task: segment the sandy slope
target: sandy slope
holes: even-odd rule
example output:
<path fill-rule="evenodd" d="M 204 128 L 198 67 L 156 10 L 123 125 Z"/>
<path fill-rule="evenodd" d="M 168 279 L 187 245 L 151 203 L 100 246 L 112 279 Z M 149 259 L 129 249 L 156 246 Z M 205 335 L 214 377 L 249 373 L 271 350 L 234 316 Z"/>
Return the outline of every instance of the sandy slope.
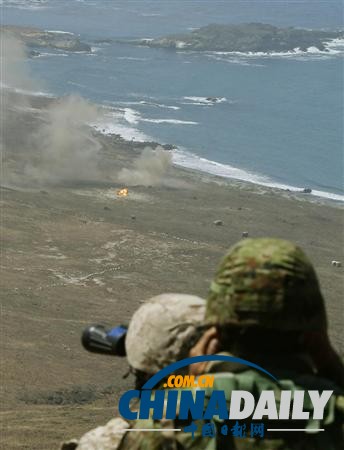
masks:
<path fill-rule="evenodd" d="M 128 198 L 118 199 L 116 195 L 116 174 L 119 168 L 127 166 L 140 149 L 118 139 L 99 136 L 105 182 L 89 182 L 44 188 L 31 183 L 24 177 L 16 184 L 7 184 L 1 191 L 2 222 L 1 227 L 1 280 L 2 302 L 1 334 L 2 438 L 4 449 L 55 449 L 62 439 L 76 436 L 112 417 L 120 394 L 130 386 L 130 378 L 122 380 L 127 368 L 125 360 L 91 355 L 82 350 L 79 335 L 86 324 L 96 322 L 111 324 L 126 322 L 143 299 L 165 291 L 183 291 L 204 296 L 218 261 L 229 246 L 241 238 L 242 231 L 248 231 L 251 236 L 276 236 L 290 239 L 300 244 L 308 253 L 316 267 L 326 299 L 332 340 L 343 355 L 342 317 L 343 269 L 331 267 L 331 259 L 343 260 L 343 216 L 341 208 L 290 198 L 285 194 L 238 183 L 228 183 L 218 178 L 208 177 L 192 172 L 171 168 L 161 187 L 130 187 Z M 16 126 L 8 129 L 7 141 L 13 151 L 36 120 L 29 114 L 16 111 Z M 7 151 L 4 156 L 4 176 L 16 165 L 17 158 L 28 157 Z M 219 218 L 224 226 L 215 226 L 213 222 Z"/>

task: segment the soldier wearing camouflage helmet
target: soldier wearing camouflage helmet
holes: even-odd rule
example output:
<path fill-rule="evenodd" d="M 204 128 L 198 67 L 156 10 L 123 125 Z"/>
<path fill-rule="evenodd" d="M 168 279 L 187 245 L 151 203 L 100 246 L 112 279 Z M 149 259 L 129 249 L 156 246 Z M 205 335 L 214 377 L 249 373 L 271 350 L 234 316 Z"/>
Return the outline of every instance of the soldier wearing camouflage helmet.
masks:
<path fill-rule="evenodd" d="M 205 300 L 196 296 L 184 294 L 169 293 L 156 296 L 143 303 L 134 313 L 128 327 L 125 343 L 127 359 L 131 369 L 135 376 L 135 388 L 140 389 L 142 384 L 161 369 L 178 360 L 188 357 L 190 349 L 199 338 L 204 327 Z M 151 420 L 129 423 L 120 418 L 115 418 L 106 424 L 87 433 L 78 441 L 73 440 L 63 444 L 61 450 L 132 450 L 141 448 L 142 439 L 146 441 L 144 449 L 154 450 L 160 441 L 155 439 L 155 443 L 151 442 L 152 435 L 128 432 L 128 428 L 154 428 L 154 424 Z M 170 450 L 177 450 L 173 436 L 166 436 L 163 432 L 160 437 Z"/>
<path fill-rule="evenodd" d="M 258 330 L 268 337 L 273 336 L 277 339 L 272 342 L 268 339 L 267 345 L 283 345 L 285 342 L 290 349 L 291 340 L 311 352 L 317 370 L 324 376 L 328 376 L 344 387 L 343 367 L 330 345 L 327 333 L 327 320 L 324 301 L 316 274 L 310 261 L 303 251 L 291 242 L 281 239 L 261 238 L 244 240 L 232 247 L 221 263 L 211 285 L 207 303 L 206 318 L 208 322 L 234 329 L 240 326 L 242 335 L 244 329 Z"/>
<path fill-rule="evenodd" d="M 279 385 L 270 382 L 270 388 L 265 376 L 246 366 L 230 363 L 210 363 L 190 366 L 191 374 L 198 375 L 207 372 L 216 372 L 214 389 L 225 386 L 228 396 L 232 390 L 246 390 L 258 397 L 260 392 L 271 388 L 277 392 L 285 386 L 293 389 L 305 389 L 307 385 L 318 390 L 333 389 L 335 394 L 331 407 L 321 423 L 304 422 L 302 428 L 325 428 L 325 433 L 284 433 L 268 435 L 259 444 L 259 449 L 344 449 L 343 430 L 343 364 L 330 345 L 327 333 L 327 322 L 324 302 L 313 266 L 302 250 L 291 242 L 278 239 L 261 238 L 257 239 L 245 239 L 232 247 L 222 261 L 211 284 L 206 309 L 206 321 L 212 326 L 191 351 L 192 357 L 220 351 L 255 362 L 270 371 L 280 380 Z M 224 440 L 218 435 L 215 449 L 251 448 L 258 443 L 253 438 Z M 283 428 L 301 428 L 288 421 Z M 266 428 L 273 427 L 267 421 Z"/>

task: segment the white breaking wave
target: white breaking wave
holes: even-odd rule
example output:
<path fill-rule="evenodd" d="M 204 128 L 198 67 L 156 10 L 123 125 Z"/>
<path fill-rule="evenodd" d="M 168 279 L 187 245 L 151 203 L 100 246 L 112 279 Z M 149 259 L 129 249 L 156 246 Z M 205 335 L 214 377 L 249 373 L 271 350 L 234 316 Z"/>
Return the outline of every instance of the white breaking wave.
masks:
<path fill-rule="evenodd" d="M 159 119 L 155 119 L 142 117 L 140 113 L 130 108 L 125 108 L 121 110 L 124 112 L 124 118 L 127 122 L 131 124 L 136 125 L 140 122 L 144 122 L 160 124 L 184 125 L 197 125 L 198 123 L 199 122 L 190 121 L 175 119 L 164 119 L 166 118 Z"/>
<path fill-rule="evenodd" d="M 197 122 L 174 119 L 155 119 L 142 117 L 139 112 L 131 108 L 117 108 L 113 106 L 103 107 L 104 113 L 102 118 L 98 122 L 90 124 L 90 125 L 103 134 L 110 135 L 118 135 L 127 140 L 133 140 L 141 142 L 145 142 L 154 141 L 155 139 L 147 135 L 136 127 L 140 122 L 144 122 L 160 124 L 181 125 L 197 125 Z"/>
<path fill-rule="evenodd" d="M 161 17 L 164 15 L 160 13 L 141 13 L 140 16 L 145 17 Z"/>
<path fill-rule="evenodd" d="M 241 169 L 228 165 L 209 160 L 198 156 L 190 152 L 179 149 L 175 149 L 173 152 L 173 162 L 175 165 L 222 177 L 234 179 L 251 183 L 267 187 L 290 191 L 296 193 L 302 193 L 303 188 L 275 182 L 268 177 Z M 327 192 L 326 191 L 312 190 L 312 195 L 337 201 L 344 202 L 344 195 L 340 195 Z"/>
<path fill-rule="evenodd" d="M 184 125 L 198 125 L 198 122 L 185 120 L 164 118 L 159 119 L 148 118 L 144 117 L 137 111 L 131 108 L 121 108 L 109 107 L 107 108 L 113 110 L 112 116 L 115 120 L 120 121 L 125 121 L 132 125 L 136 125 L 142 122 L 161 124 Z"/>
<path fill-rule="evenodd" d="M 147 135 L 133 126 L 138 122 L 136 118 L 137 112 L 128 108 L 124 109 L 118 109 L 111 107 L 103 107 L 104 112 L 103 117 L 96 122 L 88 124 L 104 135 L 119 135 L 124 139 L 130 141 L 145 142 L 153 140 Z"/>
<path fill-rule="evenodd" d="M 22 9 L 31 10 L 35 10 L 44 9 L 48 7 L 49 0 L 0 0 L 0 7 L 6 7 Z"/>
<path fill-rule="evenodd" d="M 150 58 L 136 57 L 124 56 L 120 56 L 115 59 L 121 60 L 136 61 L 142 62 L 143 61 L 148 61 L 149 59 Z"/>
<path fill-rule="evenodd" d="M 46 92 L 40 91 L 33 91 L 24 89 L 16 88 L 9 86 L 1 82 L 0 83 L 0 89 L 4 89 L 12 91 L 17 93 L 20 94 L 31 96 L 36 96 L 52 98 L 56 98 L 56 96 L 54 94 Z"/>
<path fill-rule="evenodd" d="M 208 97 L 190 96 L 186 96 L 182 98 L 188 102 L 182 104 L 186 104 L 204 106 L 214 106 L 212 105 L 223 103 L 228 101 L 227 98 L 223 97 Z"/>
<path fill-rule="evenodd" d="M 325 45 L 326 49 L 330 52 L 336 52 L 337 54 L 341 53 L 342 55 L 344 52 L 344 38 L 336 38 L 329 42 Z"/>
<path fill-rule="evenodd" d="M 305 51 L 300 49 L 299 47 L 295 47 L 293 50 L 281 52 L 277 52 L 273 51 L 269 52 L 246 52 L 232 51 L 234 52 L 219 51 L 205 52 L 209 55 L 228 56 L 238 56 L 251 58 L 258 57 L 290 57 L 319 55 L 326 56 L 344 55 L 344 39 L 340 38 L 337 38 L 325 43 L 324 42 L 325 50 L 321 50 L 317 47 L 313 46 L 308 47 Z"/>
<path fill-rule="evenodd" d="M 62 34 L 74 36 L 74 33 L 65 31 L 57 30 L 44 30 L 45 32 L 57 34 Z"/>
<path fill-rule="evenodd" d="M 124 139 L 129 141 L 144 142 L 148 142 L 153 140 L 147 135 L 137 129 L 132 127 L 128 127 L 122 124 L 110 121 L 111 122 L 100 122 L 95 124 L 91 124 L 93 128 L 94 128 L 99 132 L 105 135 L 119 135 Z"/>
<path fill-rule="evenodd" d="M 148 122 L 152 123 L 161 124 L 165 123 L 167 124 L 186 125 L 198 125 L 198 122 L 190 121 L 186 121 L 175 119 L 152 119 L 142 118 L 141 121 L 144 122 Z"/>
<path fill-rule="evenodd" d="M 136 111 L 130 108 L 125 108 L 122 110 L 124 113 L 124 118 L 128 123 L 133 124 L 138 124 L 140 120 L 140 114 Z"/>
<path fill-rule="evenodd" d="M 123 105 L 131 105 L 135 106 L 143 105 L 155 107 L 164 109 L 179 110 L 180 108 L 181 107 L 155 103 L 151 102 L 142 100 L 143 101 L 129 101 L 117 102 L 114 104 Z"/>
<path fill-rule="evenodd" d="M 266 177 L 251 173 L 247 171 L 228 165 L 223 164 L 200 157 L 190 152 L 179 149 L 175 149 L 173 152 L 173 163 L 184 167 L 197 170 L 222 177 L 231 178 L 247 181 L 255 182 L 259 184 L 262 183 L 266 183 L 268 179 Z"/>
<path fill-rule="evenodd" d="M 260 64 L 256 62 L 252 62 L 257 60 L 255 60 L 235 55 L 228 56 L 226 57 L 214 54 L 206 54 L 207 57 L 213 60 L 224 62 L 232 64 L 236 64 L 244 66 L 264 67 L 264 64 Z"/>
<path fill-rule="evenodd" d="M 34 58 L 47 57 L 67 57 L 70 55 L 63 53 L 54 53 L 44 52 L 40 52 L 39 55 L 33 57 L 36 57 Z"/>

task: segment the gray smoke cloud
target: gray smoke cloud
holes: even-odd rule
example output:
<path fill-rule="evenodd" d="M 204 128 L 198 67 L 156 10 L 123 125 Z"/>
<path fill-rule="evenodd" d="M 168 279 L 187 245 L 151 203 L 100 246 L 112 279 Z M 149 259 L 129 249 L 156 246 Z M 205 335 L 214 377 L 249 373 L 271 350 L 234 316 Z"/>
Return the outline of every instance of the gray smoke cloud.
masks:
<path fill-rule="evenodd" d="M 93 137 L 91 129 L 86 124 L 96 120 L 98 116 L 98 108 L 80 97 L 72 95 L 53 102 L 45 111 L 44 122 L 32 136 L 32 147 L 36 149 L 34 159 L 26 166 L 26 173 L 40 182 L 57 183 L 61 181 L 71 181 L 95 179 L 98 175 L 98 158 L 100 146 Z"/>
<path fill-rule="evenodd" d="M 103 180 L 105 176 L 104 168 L 100 171 L 100 162 L 99 151 L 101 147 L 93 135 L 93 129 L 86 124 L 99 122 L 104 113 L 94 105 L 79 96 L 73 95 L 57 99 L 18 94 L 18 91 L 45 91 L 40 82 L 31 76 L 27 63 L 27 51 L 22 42 L 11 34 L 2 32 L 1 37 L 2 89 L 1 94 L 4 105 L 2 139 L 0 143 L 4 150 L 4 167 L 5 181 L 14 184 L 57 184 L 66 182 Z M 170 153 L 158 146 L 155 150 L 146 147 L 130 168 L 125 168 L 120 171 L 116 181 L 129 186 L 138 185 L 146 186 L 162 184 L 165 179 L 165 175 L 172 163 Z"/>
<path fill-rule="evenodd" d="M 4 169 L 5 181 L 14 182 L 26 180 L 46 184 L 58 184 L 59 182 L 96 179 L 100 176 L 98 168 L 100 144 L 93 138 L 92 128 L 86 125 L 99 120 L 100 112 L 98 108 L 81 97 L 73 95 L 58 99 L 48 99 L 26 95 L 21 92 L 42 90 L 40 83 L 31 76 L 27 64 L 26 49 L 22 42 L 9 33 L 1 32 L 1 39 L 1 92 L 3 103 L 2 139 L 1 143 L 4 150 Z"/>
<path fill-rule="evenodd" d="M 33 78 L 26 63 L 27 54 L 27 50 L 24 44 L 11 33 L 3 30 L 0 33 L 0 45 L 1 67 L 1 81 L 2 87 L 5 86 L 25 90 L 32 90 L 37 89 L 38 83 Z"/>
<path fill-rule="evenodd" d="M 140 185 L 143 186 L 154 186 L 162 184 L 165 175 L 172 163 L 172 155 L 159 146 L 154 150 L 151 148 L 147 147 L 143 150 L 142 154 L 134 161 L 132 169 L 123 168 L 118 175 L 118 181 L 128 186 Z"/>

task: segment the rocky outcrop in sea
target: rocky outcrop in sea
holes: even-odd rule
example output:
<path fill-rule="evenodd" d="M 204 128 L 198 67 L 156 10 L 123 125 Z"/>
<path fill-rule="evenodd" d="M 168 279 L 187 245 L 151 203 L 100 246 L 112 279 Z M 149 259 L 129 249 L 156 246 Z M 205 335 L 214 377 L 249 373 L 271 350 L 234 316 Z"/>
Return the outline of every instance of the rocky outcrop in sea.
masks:
<path fill-rule="evenodd" d="M 86 43 L 80 41 L 78 37 L 72 33 L 57 31 L 48 31 L 35 28 L 11 26 L 3 26 L 0 30 L 1 33 L 6 32 L 21 40 L 24 44 L 30 48 L 49 48 L 66 51 L 75 52 L 91 52 L 91 47 Z"/>
<path fill-rule="evenodd" d="M 262 52 L 266 53 L 277 52 L 288 52 L 297 49 L 305 51 L 310 48 L 314 47 L 322 51 L 326 50 L 326 43 L 338 38 L 344 38 L 344 31 L 329 31 L 300 29 L 291 27 L 287 28 L 279 28 L 268 24 L 256 23 L 248 23 L 250 24 L 228 25 L 222 25 L 214 24 L 199 28 L 187 34 L 173 35 L 155 39 L 144 39 L 125 42 L 147 46 L 177 50 L 208 51 L 239 52 Z"/>

